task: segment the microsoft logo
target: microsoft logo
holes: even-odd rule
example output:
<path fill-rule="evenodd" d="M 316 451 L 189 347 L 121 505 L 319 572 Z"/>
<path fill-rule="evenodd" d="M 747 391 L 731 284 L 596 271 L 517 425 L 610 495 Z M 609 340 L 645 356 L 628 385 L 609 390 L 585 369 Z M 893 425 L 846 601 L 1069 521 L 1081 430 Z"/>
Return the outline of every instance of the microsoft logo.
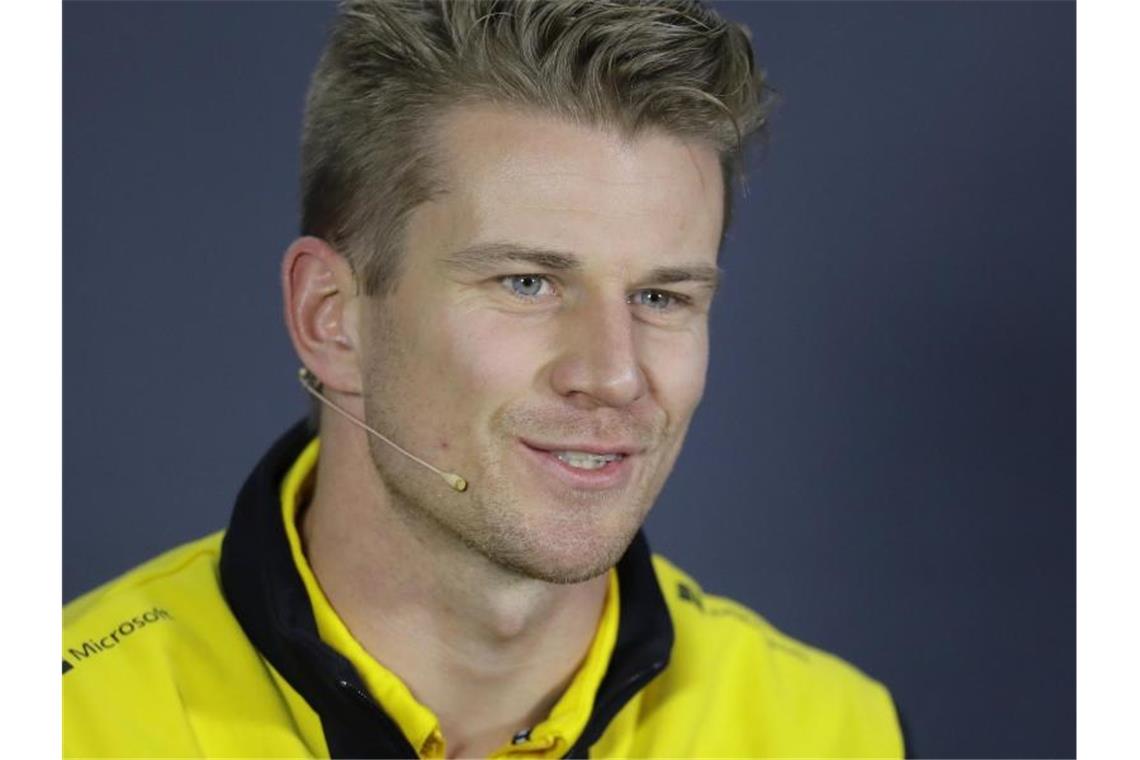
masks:
<path fill-rule="evenodd" d="M 157 606 L 152 609 L 142 613 L 122 622 L 104 636 L 84 640 L 81 648 L 71 647 L 67 649 L 67 656 L 63 660 L 62 669 L 64 675 L 77 664 L 83 660 L 117 646 L 130 636 L 149 625 L 166 620 L 171 620 L 173 616 L 166 610 Z"/>

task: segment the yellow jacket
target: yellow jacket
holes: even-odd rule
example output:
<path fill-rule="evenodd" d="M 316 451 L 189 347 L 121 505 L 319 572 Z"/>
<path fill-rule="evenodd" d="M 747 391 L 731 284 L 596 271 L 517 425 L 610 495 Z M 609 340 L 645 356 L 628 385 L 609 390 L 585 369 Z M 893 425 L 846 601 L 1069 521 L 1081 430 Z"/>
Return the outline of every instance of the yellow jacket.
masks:
<path fill-rule="evenodd" d="M 170 551 L 68 604 L 63 613 L 63 739 L 65 756 L 116 757 L 436 757 L 445 755 L 446 744 L 431 713 L 394 675 L 364 652 L 324 598 L 306 563 L 294 528 L 299 492 L 315 463 L 319 446 L 300 423 L 273 446 L 243 486 L 229 529 Z M 794 641 L 745 608 L 729 600 L 704 593 L 694 581 L 661 557 L 652 555 L 640 534 L 616 568 L 594 642 L 566 693 L 543 722 L 507 738 L 495 757 L 902 757 L 902 738 L 891 698 L 883 686 L 836 657 Z"/>

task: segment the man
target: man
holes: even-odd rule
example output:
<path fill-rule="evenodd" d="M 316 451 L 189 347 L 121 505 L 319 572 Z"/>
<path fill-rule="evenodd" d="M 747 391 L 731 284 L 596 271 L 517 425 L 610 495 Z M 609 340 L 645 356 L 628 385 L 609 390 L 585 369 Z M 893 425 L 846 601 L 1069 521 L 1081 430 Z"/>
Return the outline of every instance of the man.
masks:
<path fill-rule="evenodd" d="M 717 283 L 717 256 L 743 140 L 764 124 L 764 89 L 745 33 L 694 2 L 360 2 L 346 3 L 311 85 L 303 141 L 303 235 L 286 251 L 282 271 L 286 321 L 308 390 L 321 405 L 316 430 L 299 423 L 272 447 L 244 485 L 227 531 L 174 550 L 72 603 L 64 614 L 64 741 L 68 755 L 346 756 L 367 757 L 787 755 L 898 756 L 903 750 L 891 699 L 883 687 L 836 658 L 793 641 L 732 601 L 707 595 L 681 571 L 650 552 L 640 527 L 674 463 L 703 390 L 708 352 L 708 313 Z"/>

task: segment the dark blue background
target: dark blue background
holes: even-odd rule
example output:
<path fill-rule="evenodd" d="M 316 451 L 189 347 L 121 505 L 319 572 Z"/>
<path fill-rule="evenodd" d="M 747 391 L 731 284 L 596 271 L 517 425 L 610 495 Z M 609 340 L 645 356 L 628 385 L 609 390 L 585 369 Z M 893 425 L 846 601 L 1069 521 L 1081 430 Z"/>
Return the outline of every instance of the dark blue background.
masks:
<path fill-rule="evenodd" d="M 916 751 L 931 756 L 1071 756 L 1075 755 L 1075 8 L 1071 3 L 840 3 L 721 3 L 722 11 L 752 27 L 759 60 L 784 96 L 766 159 L 753 165 L 750 197 L 742 202 L 722 262 L 729 275 L 713 316 L 710 382 L 684 453 L 648 524 L 654 545 L 716 592 L 735 596 L 798 638 L 834 651 L 888 684 L 905 712 Z M 64 13 L 64 596 L 66 600 L 166 548 L 223 526 L 243 477 L 270 441 L 306 409 L 281 316 L 277 265 L 296 228 L 297 148 L 303 93 L 334 7 L 317 3 L 67 4 Z"/>

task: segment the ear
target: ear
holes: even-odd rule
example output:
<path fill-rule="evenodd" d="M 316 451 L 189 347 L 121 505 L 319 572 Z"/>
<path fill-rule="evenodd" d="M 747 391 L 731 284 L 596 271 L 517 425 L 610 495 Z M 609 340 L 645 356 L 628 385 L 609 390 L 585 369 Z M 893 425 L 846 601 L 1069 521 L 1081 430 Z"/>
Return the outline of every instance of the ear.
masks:
<path fill-rule="evenodd" d="M 286 322 L 292 342 L 303 365 L 313 372 L 326 388 L 344 393 L 359 394 L 361 389 L 356 311 L 358 302 L 355 277 L 349 262 L 322 239 L 306 236 L 295 240 L 286 251 L 282 266 L 282 281 Z"/>

